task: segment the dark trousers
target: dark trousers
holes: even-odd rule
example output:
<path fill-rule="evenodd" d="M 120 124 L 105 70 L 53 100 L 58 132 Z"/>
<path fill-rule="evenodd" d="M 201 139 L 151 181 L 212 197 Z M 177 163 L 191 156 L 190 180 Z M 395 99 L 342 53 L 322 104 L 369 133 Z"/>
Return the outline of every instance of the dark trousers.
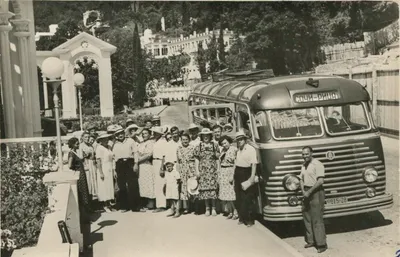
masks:
<path fill-rule="evenodd" d="M 249 179 L 251 175 L 251 167 L 245 168 L 236 166 L 234 174 L 234 187 L 236 195 L 236 207 L 238 211 L 239 220 L 247 224 L 254 224 L 254 213 L 256 194 L 256 186 L 254 185 L 250 186 L 245 192 L 242 188 L 241 183 Z"/>
<path fill-rule="evenodd" d="M 326 240 L 325 227 L 323 218 L 325 198 L 324 189 L 319 189 L 311 194 L 309 198 L 303 200 L 302 212 L 305 226 L 305 233 L 306 231 L 305 238 L 306 242 L 321 247 L 326 245 Z M 305 190 L 309 190 L 309 187 L 305 187 Z"/>
<path fill-rule="evenodd" d="M 120 209 L 125 210 L 131 210 L 135 211 L 140 209 L 140 205 L 141 201 L 140 197 L 138 179 L 138 174 L 133 171 L 134 159 L 119 159 L 116 163 L 117 182 L 119 189 L 117 201 Z"/>

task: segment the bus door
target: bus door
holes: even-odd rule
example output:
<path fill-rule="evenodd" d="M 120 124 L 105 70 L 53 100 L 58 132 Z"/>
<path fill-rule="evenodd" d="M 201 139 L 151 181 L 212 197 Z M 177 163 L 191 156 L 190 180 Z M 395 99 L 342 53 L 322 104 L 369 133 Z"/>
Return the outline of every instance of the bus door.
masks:
<path fill-rule="evenodd" d="M 247 105 L 241 104 L 236 104 L 235 114 L 237 127 L 237 131 L 242 130 L 249 138 L 248 143 L 256 149 L 257 155 L 258 164 L 257 165 L 256 174 L 259 178 L 259 182 L 255 185 L 257 188 L 257 213 L 263 214 L 263 198 L 264 194 L 263 185 L 261 159 L 259 147 L 257 143 L 257 138 L 259 138 L 259 133 L 254 129 L 254 125 L 255 121 L 251 114 L 250 110 Z"/>

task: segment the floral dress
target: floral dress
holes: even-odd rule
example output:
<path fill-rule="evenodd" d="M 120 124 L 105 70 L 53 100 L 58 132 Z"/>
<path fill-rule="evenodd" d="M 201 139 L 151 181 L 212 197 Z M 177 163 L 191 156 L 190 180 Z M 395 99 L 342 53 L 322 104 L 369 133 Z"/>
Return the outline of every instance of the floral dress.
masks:
<path fill-rule="evenodd" d="M 181 180 L 181 200 L 188 200 L 189 196 L 187 187 L 187 183 L 188 179 L 194 176 L 195 172 L 195 159 L 194 152 L 195 146 L 191 145 L 185 147 L 181 145 L 180 145 L 177 150 L 177 158 L 178 160 L 177 169 L 180 174 Z"/>
<path fill-rule="evenodd" d="M 199 171 L 200 175 L 199 182 L 199 193 L 198 197 L 200 200 L 209 199 L 217 199 L 218 179 L 217 166 L 217 162 L 219 154 L 219 146 L 214 142 L 206 143 L 202 142 L 196 146 L 194 151 L 194 155 L 199 161 Z"/>
<path fill-rule="evenodd" d="M 155 184 L 155 175 L 153 171 L 153 166 L 150 159 L 146 160 L 146 161 L 139 163 L 139 180 L 138 178 L 140 196 L 145 198 L 154 199 L 155 197 L 155 190 L 154 192 Z M 145 155 L 152 154 L 153 152 L 154 141 L 152 140 L 148 140 L 138 144 L 138 148 L 139 158 L 140 158 Z"/>
<path fill-rule="evenodd" d="M 222 152 L 220 157 L 221 167 L 219 174 L 219 199 L 223 201 L 232 201 L 236 200 L 236 197 L 234 189 L 234 184 L 228 181 L 233 180 L 234 174 L 234 165 L 236 157 L 237 147 L 231 146 L 226 150 L 222 149 Z"/>

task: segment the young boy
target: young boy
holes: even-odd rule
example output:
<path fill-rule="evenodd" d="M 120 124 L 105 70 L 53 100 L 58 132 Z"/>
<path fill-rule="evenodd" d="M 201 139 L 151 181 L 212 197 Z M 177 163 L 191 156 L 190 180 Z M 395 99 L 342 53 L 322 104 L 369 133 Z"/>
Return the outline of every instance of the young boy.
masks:
<path fill-rule="evenodd" d="M 180 191 L 179 193 L 180 178 L 179 171 L 178 173 L 174 167 L 174 163 L 171 161 L 166 161 L 164 165 L 165 165 L 165 170 L 166 170 L 165 174 L 166 184 L 166 199 L 171 202 L 170 203 L 171 207 L 170 212 L 167 216 L 169 217 L 174 216 L 172 217 L 177 218 L 181 215 L 180 212 L 180 206 L 179 202 L 180 196 L 179 198 Z"/>

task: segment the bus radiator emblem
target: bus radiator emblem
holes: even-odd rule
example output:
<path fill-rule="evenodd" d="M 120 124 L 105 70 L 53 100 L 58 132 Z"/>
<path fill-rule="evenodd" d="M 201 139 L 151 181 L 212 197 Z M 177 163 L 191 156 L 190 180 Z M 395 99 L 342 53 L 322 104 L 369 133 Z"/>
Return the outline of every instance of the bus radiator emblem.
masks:
<path fill-rule="evenodd" d="M 335 157 L 335 156 L 334 152 L 330 151 L 329 150 L 326 154 L 326 158 L 329 160 L 333 160 Z"/>

